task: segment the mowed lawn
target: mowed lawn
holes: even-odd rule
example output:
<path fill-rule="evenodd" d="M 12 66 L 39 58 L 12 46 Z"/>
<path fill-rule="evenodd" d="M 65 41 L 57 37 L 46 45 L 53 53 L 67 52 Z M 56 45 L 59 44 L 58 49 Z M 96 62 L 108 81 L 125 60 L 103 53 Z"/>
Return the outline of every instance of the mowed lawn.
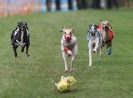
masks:
<path fill-rule="evenodd" d="M 38 13 L 21 16 L 15 16 L 0 18 L 0 98 L 133 98 L 133 15 L 132 10 L 125 9 L 113 10 L 93 10 L 88 10 L 82 11 L 73 11 L 65 13 L 58 12 L 56 13 Z M 93 59 L 93 66 L 89 67 L 88 64 L 88 50 L 86 38 L 88 25 L 93 23 L 98 24 L 101 19 L 106 20 L 111 20 L 112 27 L 115 32 L 115 37 L 113 41 L 113 52 L 112 56 L 105 55 L 107 51 L 103 50 L 103 55 L 100 59 L 99 54 L 94 54 Z M 62 34 L 60 31 L 63 25 L 67 27 L 72 27 L 75 31 L 75 36 L 77 36 L 78 42 L 78 55 L 76 60 L 74 64 L 75 72 L 71 73 L 64 73 L 64 65 L 62 59 L 60 48 L 60 41 Z M 31 44 L 29 54 L 30 52 L 30 57 L 26 57 L 25 54 L 20 52 L 20 47 L 18 50 L 18 56 L 19 57 L 15 58 L 11 47 L 10 49 L 10 35 L 12 31 L 15 27 L 18 21 L 26 20 L 28 23 L 31 34 Z M 71 92 L 64 93 L 60 93 L 55 89 L 54 83 L 59 81 L 62 75 L 66 76 L 69 75 L 73 75 L 77 79 L 77 83 L 73 87 Z"/>

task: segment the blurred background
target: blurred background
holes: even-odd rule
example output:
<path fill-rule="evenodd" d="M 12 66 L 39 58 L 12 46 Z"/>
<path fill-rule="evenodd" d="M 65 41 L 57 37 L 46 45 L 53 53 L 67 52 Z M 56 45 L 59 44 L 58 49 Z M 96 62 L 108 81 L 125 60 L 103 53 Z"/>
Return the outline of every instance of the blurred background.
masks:
<path fill-rule="evenodd" d="M 0 16 L 5 16 L 21 14 L 25 14 L 35 12 L 44 12 L 42 13 L 49 12 L 61 11 L 63 12 L 71 10 L 78 10 L 91 8 L 96 9 L 109 9 L 116 8 L 114 9 L 123 8 L 133 8 L 133 0 L 0 0 Z"/>

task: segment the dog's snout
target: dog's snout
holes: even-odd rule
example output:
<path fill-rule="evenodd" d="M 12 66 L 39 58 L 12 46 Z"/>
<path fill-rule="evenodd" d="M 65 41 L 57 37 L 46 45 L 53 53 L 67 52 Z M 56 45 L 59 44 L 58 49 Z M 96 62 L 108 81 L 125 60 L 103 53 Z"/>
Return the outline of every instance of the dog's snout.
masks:
<path fill-rule="evenodd" d="M 66 39 L 69 40 L 72 38 L 69 36 L 67 36 Z"/>
<path fill-rule="evenodd" d="M 105 26 L 105 30 L 108 30 L 110 28 L 107 26 Z"/>
<path fill-rule="evenodd" d="M 66 38 L 69 38 L 71 36 L 67 34 L 66 33 Z"/>
<path fill-rule="evenodd" d="M 66 40 L 69 41 L 71 40 L 71 35 L 70 34 L 66 34 L 65 37 Z"/>

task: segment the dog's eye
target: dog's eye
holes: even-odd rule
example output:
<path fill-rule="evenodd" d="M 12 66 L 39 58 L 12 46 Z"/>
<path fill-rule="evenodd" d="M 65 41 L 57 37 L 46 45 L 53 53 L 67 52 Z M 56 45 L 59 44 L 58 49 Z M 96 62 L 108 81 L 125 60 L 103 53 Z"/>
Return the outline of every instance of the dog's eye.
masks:
<path fill-rule="evenodd" d="M 66 34 L 66 32 L 63 33 Z"/>
<path fill-rule="evenodd" d="M 70 36 L 72 34 L 70 31 Z"/>

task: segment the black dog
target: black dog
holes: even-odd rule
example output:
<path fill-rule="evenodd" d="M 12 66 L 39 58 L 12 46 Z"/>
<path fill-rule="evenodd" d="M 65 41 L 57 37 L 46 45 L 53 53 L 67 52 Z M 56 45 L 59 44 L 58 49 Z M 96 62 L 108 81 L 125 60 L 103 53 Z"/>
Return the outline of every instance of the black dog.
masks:
<path fill-rule="evenodd" d="M 28 54 L 28 50 L 30 45 L 30 36 L 28 27 L 26 22 L 22 21 L 23 22 L 18 22 L 18 24 L 15 30 L 14 29 L 11 35 L 11 46 L 13 49 L 15 57 L 17 57 L 17 53 L 16 48 L 17 50 L 18 46 L 21 46 L 22 47 L 21 52 L 24 52 L 24 48 L 26 47 L 26 55 L 29 56 L 31 55 Z"/>

